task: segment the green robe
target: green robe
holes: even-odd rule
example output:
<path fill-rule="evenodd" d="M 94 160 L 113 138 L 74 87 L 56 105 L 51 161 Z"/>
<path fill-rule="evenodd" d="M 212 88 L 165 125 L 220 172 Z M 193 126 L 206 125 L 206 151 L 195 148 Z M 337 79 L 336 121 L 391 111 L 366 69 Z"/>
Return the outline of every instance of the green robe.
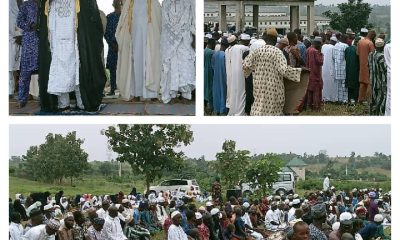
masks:
<path fill-rule="evenodd" d="M 86 111 L 97 111 L 101 103 L 103 96 L 103 91 L 107 80 L 102 57 L 103 47 L 103 29 L 99 11 L 96 0 L 80 0 L 80 11 L 78 14 L 78 26 L 77 33 L 80 65 L 79 74 L 80 78 L 79 83 L 82 101 Z M 49 94 L 47 90 L 51 60 L 51 54 L 49 46 L 48 35 L 47 17 L 45 13 L 45 8 L 46 0 L 39 0 L 39 40 L 39 90 L 41 107 L 41 111 L 48 112 L 54 112 L 58 110 L 58 103 L 57 96 Z"/>
<path fill-rule="evenodd" d="M 346 87 L 355 89 L 355 88 L 359 89 L 359 60 L 358 56 L 356 52 L 357 48 L 354 45 L 349 47 L 345 50 L 346 70 Z"/>

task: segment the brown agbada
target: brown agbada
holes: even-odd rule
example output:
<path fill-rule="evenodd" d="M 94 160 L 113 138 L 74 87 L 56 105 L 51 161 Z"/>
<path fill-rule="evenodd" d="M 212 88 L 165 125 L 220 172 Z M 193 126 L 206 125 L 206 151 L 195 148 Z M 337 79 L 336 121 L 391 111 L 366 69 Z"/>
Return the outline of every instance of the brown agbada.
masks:
<path fill-rule="evenodd" d="M 375 49 L 374 45 L 372 41 L 366 38 L 360 40 L 357 46 L 357 53 L 359 56 L 360 69 L 359 72 L 359 82 L 362 83 L 366 84 L 370 84 L 369 72 L 368 67 L 368 57 L 369 53 L 374 51 Z"/>

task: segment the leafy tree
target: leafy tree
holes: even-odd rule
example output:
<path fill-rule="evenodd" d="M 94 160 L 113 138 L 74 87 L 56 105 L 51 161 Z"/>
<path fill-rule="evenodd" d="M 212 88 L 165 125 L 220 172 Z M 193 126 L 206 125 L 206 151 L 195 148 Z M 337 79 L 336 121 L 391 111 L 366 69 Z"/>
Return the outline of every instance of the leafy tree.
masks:
<path fill-rule="evenodd" d="M 31 146 L 23 158 L 25 162 L 25 168 L 30 176 L 35 180 L 46 182 L 52 182 L 58 179 L 61 184 L 63 178 L 69 178 L 72 186 L 73 178 L 76 178 L 80 176 L 88 165 L 87 161 L 88 155 L 81 147 L 84 142 L 85 141 L 76 137 L 76 132 L 70 132 L 65 137 L 60 134 L 55 134 L 49 133 L 46 137 L 45 143 L 38 146 Z"/>
<path fill-rule="evenodd" d="M 102 175 L 107 177 L 111 175 L 112 175 L 113 171 L 114 173 L 116 169 L 115 170 L 115 165 L 108 161 L 104 162 L 99 165 L 99 170 Z"/>
<path fill-rule="evenodd" d="M 355 155 L 356 155 L 354 151 L 352 152 L 351 153 L 348 163 L 349 161 L 350 168 L 354 169 L 356 167 L 355 164 L 356 160 Z"/>
<path fill-rule="evenodd" d="M 193 133 L 188 125 L 146 125 L 142 124 L 132 125 L 124 125 L 111 126 L 102 133 L 108 137 L 108 141 L 113 151 L 118 154 L 117 161 L 129 163 L 134 173 L 144 174 L 147 192 L 149 189 L 150 183 L 162 176 L 163 170 L 171 170 L 180 166 L 184 155 L 182 151 L 175 150 L 183 145 L 189 145 L 193 140 Z"/>
<path fill-rule="evenodd" d="M 363 0 L 348 0 L 348 3 L 344 3 L 338 4 L 339 12 L 332 12 L 330 9 L 322 14 L 330 19 L 330 26 L 334 29 L 338 30 L 344 33 L 347 28 L 351 28 L 354 32 L 364 27 L 373 27 L 368 22 L 369 16 L 372 11 L 371 5 L 368 3 L 364 3 Z"/>
<path fill-rule="evenodd" d="M 222 149 L 223 151 L 216 154 L 217 159 L 215 165 L 216 168 L 221 175 L 223 181 L 228 188 L 234 188 L 240 181 L 244 179 L 245 175 L 245 172 L 242 167 L 248 164 L 250 158 L 249 156 L 250 152 L 247 150 L 236 150 L 236 142 L 232 140 L 226 140 L 223 144 Z"/>
<path fill-rule="evenodd" d="M 258 188 L 258 197 L 262 197 L 267 195 L 268 189 L 271 189 L 273 184 L 278 178 L 278 173 L 281 169 L 283 165 L 283 161 L 280 158 L 273 154 L 266 154 L 261 160 L 251 161 L 246 171 L 246 181 L 249 182 L 252 188 Z"/>

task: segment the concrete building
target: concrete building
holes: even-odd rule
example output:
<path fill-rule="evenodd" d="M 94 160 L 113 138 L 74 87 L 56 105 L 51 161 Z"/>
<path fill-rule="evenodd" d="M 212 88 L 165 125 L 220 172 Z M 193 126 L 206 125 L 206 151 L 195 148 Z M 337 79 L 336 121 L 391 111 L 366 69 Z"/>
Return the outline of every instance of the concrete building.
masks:
<path fill-rule="evenodd" d="M 247 27 L 252 27 L 256 28 L 258 32 L 262 32 L 266 28 L 270 26 L 277 28 L 282 32 L 292 31 L 297 28 L 299 28 L 307 34 L 311 35 L 316 28 L 323 29 L 323 26 L 329 25 L 329 20 L 321 17 L 315 18 L 314 14 L 314 0 L 241 0 L 243 1 L 237 0 L 205 0 L 205 8 L 204 19 L 206 23 L 210 22 L 214 23 L 219 22 L 220 30 L 224 32 L 227 31 L 229 25 L 234 26 L 242 31 Z M 260 12 L 260 8 L 264 8 L 266 6 L 280 6 L 289 7 L 289 16 L 285 13 L 274 13 Z M 300 6 L 305 6 L 307 9 L 307 16 L 301 17 L 300 14 Z M 215 10 L 206 7 L 209 5 L 216 6 Z"/>
<path fill-rule="evenodd" d="M 296 181 L 301 180 L 305 180 L 305 168 L 307 165 L 304 161 L 299 158 L 293 158 L 289 163 L 288 162 L 284 168 L 284 171 L 291 171 L 294 173 L 296 180 Z"/>

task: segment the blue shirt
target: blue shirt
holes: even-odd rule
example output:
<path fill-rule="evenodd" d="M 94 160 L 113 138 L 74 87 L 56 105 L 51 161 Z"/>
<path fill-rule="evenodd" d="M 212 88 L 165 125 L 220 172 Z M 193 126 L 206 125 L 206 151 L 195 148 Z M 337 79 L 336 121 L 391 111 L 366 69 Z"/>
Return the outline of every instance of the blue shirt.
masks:
<path fill-rule="evenodd" d="M 121 15 L 114 12 L 107 15 L 107 23 L 105 32 L 104 36 L 108 45 L 109 45 L 108 53 L 107 58 L 107 68 L 116 68 L 117 63 L 118 59 L 118 51 L 114 51 L 112 47 L 112 45 L 117 44 L 117 42 L 115 36 L 116 31 L 118 24 L 120 16 Z"/>

